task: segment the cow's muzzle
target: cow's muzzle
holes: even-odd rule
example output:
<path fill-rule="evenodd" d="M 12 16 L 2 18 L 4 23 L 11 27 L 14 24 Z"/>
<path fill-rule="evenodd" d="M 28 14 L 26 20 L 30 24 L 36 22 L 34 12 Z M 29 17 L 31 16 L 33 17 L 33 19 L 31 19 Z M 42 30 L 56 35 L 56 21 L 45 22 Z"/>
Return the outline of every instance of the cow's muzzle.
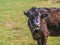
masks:
<path fill-rule="evenodd" d="M 33 34 L 33 38 L 37 40 L 37 39 L 41 38 L 41 33 L 39 32 L 40 28 L 35 28 L 32 33 Z"/>
<path fill-rule="evenodd" d="M 33 33 L 39 31 L 41 29 L 39 28 L 35 28 L 34 30 L 33 28 Z"/>

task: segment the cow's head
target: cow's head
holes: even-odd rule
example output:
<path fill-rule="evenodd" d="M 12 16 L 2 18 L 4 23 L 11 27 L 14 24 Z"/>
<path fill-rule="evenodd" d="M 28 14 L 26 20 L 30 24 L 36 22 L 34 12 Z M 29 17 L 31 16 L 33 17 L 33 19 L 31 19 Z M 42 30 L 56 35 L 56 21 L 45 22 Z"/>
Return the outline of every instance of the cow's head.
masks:
<path fill-rule="evenodd" d="M 43 19 L 47 17 L 48 15 L 47 10 L 43 8 L 39 8 L 33 7 L 29 9 L 25 11 L 24 10 L 24 15 L 26 15 L 29 19 L 32 25 L 35 29 L 40 29 L 41 21 L 41 19 Z"/>

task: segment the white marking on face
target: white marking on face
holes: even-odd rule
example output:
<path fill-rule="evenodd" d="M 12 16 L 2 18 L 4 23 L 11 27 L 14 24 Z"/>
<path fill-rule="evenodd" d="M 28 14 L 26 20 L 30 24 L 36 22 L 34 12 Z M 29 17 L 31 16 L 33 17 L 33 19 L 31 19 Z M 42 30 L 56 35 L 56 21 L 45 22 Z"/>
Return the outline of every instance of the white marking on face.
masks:
<path fill-rule="evenodd" d="M 40 16 L 41 16 L 41 13 L 37 14 Z"/>
<path fill-rule="evenodd" d="M 34 24 L 39 27 L 40 27 L 40 18 L 41 14 L 39 14 L 37 18 L 35 16 L 34 20 Z"/>

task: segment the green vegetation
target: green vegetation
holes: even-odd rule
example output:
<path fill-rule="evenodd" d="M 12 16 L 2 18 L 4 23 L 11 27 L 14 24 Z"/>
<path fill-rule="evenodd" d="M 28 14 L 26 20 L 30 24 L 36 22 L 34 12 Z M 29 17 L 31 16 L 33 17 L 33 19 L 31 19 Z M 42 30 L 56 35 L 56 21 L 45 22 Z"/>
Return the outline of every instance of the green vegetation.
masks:
<path fill-rule="evenodd" d="M 37 45 L 36 41 L 33 40 L 31 34 L 31 33 L 27 25 L 27 19 L 28 19 L 25 15 L 24 17 L 23 11 L 27 9 L 28 9 L 33 6 L 40 7 L 49 7 L 47 8 L 52 7 L 60 7 L 60 3 L 55 3 L 54 1 L 50 1 L 38 0 L 0 0 L 0 45 Z M 47 45 L 60 45 L 60 38 L 58 37 L 49 37 L 48 40 Z"/>

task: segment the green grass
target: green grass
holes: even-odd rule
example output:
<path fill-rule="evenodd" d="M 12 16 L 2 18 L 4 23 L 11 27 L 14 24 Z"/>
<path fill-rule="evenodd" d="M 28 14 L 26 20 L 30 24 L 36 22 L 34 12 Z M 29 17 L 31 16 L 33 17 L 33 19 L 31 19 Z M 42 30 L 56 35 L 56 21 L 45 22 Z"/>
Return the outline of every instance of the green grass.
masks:
<path fill-rule="evenodd" d="M 60 7 L 60 3 L 55 3 L 50 1 L 46 2 L 45 0 L 45 2 L 41 0 L 42 1 L 38 0 L 0 0 L 0 45 L 37 45 L 36 41 L 33 40 L 31 34 L 31 33 L 27 25 L 27 21 L 28 19 L 25 15 L 24 17 L 23 11 L 27 9 L 28 9 L 33 6 L 40 7 L 49 7 L 47 8 L 52 7 Z M 49 37 L 48 40 L 47 45 L 60 45 L 60 37 Z"/>

